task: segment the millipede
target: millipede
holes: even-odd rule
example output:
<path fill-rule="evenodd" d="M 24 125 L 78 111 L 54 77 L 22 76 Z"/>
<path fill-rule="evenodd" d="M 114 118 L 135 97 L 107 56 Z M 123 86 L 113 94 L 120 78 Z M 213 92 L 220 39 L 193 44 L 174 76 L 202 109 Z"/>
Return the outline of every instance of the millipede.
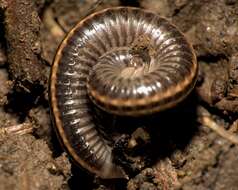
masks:
<path fill-rule="evenodd" d="M 90 172 L 102 178 L 121 178 L 125 177 L 123 169 L 113 162 L 113 158 L 112 149 L 101 135 L 93 118 L 94 114 L 94 106 L 112 114 L 131 117 L 139 117 L 143 115 L 152 114 L 173 107 L 183 100 L 192 90 L 195 85 L 197 77 L 198 69 L 195 53 L 191 45 L 183 34 L 172 24 L 166 19 L 152 12 L 138 8 L 126 7 L 113 7 L 91 14 L 77 24 L 66 36 L 60 45 L 55 56 L 51 70 L 49 90 L 51 113 L 55 128 L 62 145 L 75 162 Z"/>

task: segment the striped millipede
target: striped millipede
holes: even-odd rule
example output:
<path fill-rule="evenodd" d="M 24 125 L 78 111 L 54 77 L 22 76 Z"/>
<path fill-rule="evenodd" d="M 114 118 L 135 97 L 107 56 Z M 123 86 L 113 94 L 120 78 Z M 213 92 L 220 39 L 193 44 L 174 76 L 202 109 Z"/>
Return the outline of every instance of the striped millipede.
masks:
<path fill-rule="evenodd" d="M 174 106 L 185 98 L 193 88 L 196 82 L 198 68 L 194 51 L 192 47 L 181 32 L 174 26 L 170 22 L 154 13 L 137 8 L 121 7 L 116 7 L 103 10 L 90 15 L 76 25 L 67 35 L 59 47 L 52 66 L 50 80 L 50 99 L 52 116 L 58 136 L 66 150 L 73 159 L 77 163 L 84 168 L 102 178 L 119 178 L 124 177 L 124 171 L 117 165 L 113 161 L 112 149 L 98 131 L 96 124 L 93 118 L 93 110 L 92 105 L 96 105 L 100 108 L 110 113 L 118 115 L 137 116 L 157 112 Z"/>

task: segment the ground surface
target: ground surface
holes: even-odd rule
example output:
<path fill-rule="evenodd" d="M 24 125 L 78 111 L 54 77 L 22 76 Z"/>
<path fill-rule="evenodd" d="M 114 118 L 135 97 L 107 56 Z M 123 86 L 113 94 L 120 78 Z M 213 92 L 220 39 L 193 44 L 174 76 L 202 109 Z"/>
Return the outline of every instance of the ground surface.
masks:
<path fill-rule="evenodd" d="M 140 0 L 136 1 L 112 0 L 91 1 L 87 0 L 35 0 L 33 4 L 32 0 L 0 0 L 1 10 L 0 15 L 0 190 L 27 189 L 33 190 L 44 189 L 95 189 L 99 190 L 110 189 L 149 190 L 160 189 L 208 190 L 238 189 L 238 142 L 237 138 L 238 118 L 238 2 L 234 0 L 199 0 Z M 180 105 L 175 108 L 162 113 L 157 117 L 153 117 L 148 120 L 139 120 L 135 121 L 112 118 L 108 121 L 119 126 L 123 125 L 123 130 L 119 130 L 119 140 L 114 143 L 114 151 L 119 163 L 129 174 L 130 180 L 102 180 L 89 174 L 72 164 L 60 146 L 52 129 L 49 112 L 48 97 L 48 78 L 50 69 L 56 49 L 67 32 L 80 20 L 89 14 L 107 7 L 118 6 L 137 6 L 151 10 L 167 18 L 177 26 L 188 38 L 195 49 L 200 69 L 197 85 L 192 94 Z M 136 142 L 136 148 L 130 148 Z"/>

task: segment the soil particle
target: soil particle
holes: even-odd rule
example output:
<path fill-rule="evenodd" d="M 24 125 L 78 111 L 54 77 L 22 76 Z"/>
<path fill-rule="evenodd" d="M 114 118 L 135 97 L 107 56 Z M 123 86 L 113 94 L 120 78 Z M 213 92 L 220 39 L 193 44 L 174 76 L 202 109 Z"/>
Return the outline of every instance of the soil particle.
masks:
<path fill-rule="evenodd" d="M 211 99 L 213 100 L 211 100 L 213 104 L 219 101 L 223 98 L 225 97 L 227 90 L 227 84 L 225 80 L 217 79 L 215 79 L 212 84 L 211 87 Z"/>
<path fill-rule="evenodd" d="M 200 9 L 199 16 L 198 24 L 196 28 L 197 40 L 199 43 L 195 45 L 201 46 L 198 54 L 207 54 L 218 55 L 220 54 L 231 55 L 236 52 L 237 52 L 238 48 L 238 8 L 237 6 L 229 6 L 224 3 L 224 0 L 217 0 L 216 3 L 209 1 L 203 5 L 203 9 Z"/>
<path fill-rule="evenodd" d="M 0 68 L 0 105 L 2 106 L 6 104 L 7 102 L 7 95 L 10 90 L 12 86 L 12 82 L 9 80 L 8 79 L 8 74 L 6 69 L 2 68 L 1 70 Z"/>
<path fill-rule="evenodd" d="M 227 87 L 226 81 L 227 83 L 228 79 L 228 67 L 227 69 L 228 63 L 224 60 L 220 60 L 222 61 L 210 62 L 210 64 L 205 64 L 207 63 L 203 61 L 199 62 L 200 64 L 200 71 L 202 74 L 203 79 L 203 83 L 196 88 L 196 89 L 199 94 L 200 98 L 204 99 L 203 100 L 211 105 L 215 102 L 219 101 L 220 99 L 224 97 Z"/>
<path fill-rule="evenodd" d="M 30 121 L 34 124 L 34 133 L 37 137 L 45 139 L 49 144 L 52 139 L 52 130 L 50 117 L 49 112 L 50 111 L 46 109 L 42 106 L 41 106 L 39 107 L 38 107 L 31 109 L 29 113 L 29 117 Z"/>

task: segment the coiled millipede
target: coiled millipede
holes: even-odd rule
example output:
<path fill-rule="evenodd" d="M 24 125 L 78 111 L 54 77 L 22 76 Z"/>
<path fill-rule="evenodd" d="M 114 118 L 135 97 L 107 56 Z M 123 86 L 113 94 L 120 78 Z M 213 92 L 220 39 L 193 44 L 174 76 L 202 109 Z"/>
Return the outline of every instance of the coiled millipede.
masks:
<path fill-rule="evenodd" d="M 93 110 L 92 105 L 96 105 L 100 108 L 110 113 L 118 115 L 137 116 L 157 112 L 171 107 L 175 105 L 186 97 L 194 87 L 196 81 L 198 68 L 194 51 L 192 47 L 181 32 L 167 20 L 151 12 L 137 8 L 121 7 L 116 7 L 103 10 L 90 15 L 80 22 L 70 31 L 61 44 L 56 54 L 51 72 L 50 81 L 50 99 L 52 115 L 57 133 L 59 138 L 66 150 L 75 161 L 84 168 L 102 178 L 120 178 L 124 176 L 123 170 L 117 165 L 113 161 L 112 149 L 98 131 L 97 126 L 93 118 Z"/>

